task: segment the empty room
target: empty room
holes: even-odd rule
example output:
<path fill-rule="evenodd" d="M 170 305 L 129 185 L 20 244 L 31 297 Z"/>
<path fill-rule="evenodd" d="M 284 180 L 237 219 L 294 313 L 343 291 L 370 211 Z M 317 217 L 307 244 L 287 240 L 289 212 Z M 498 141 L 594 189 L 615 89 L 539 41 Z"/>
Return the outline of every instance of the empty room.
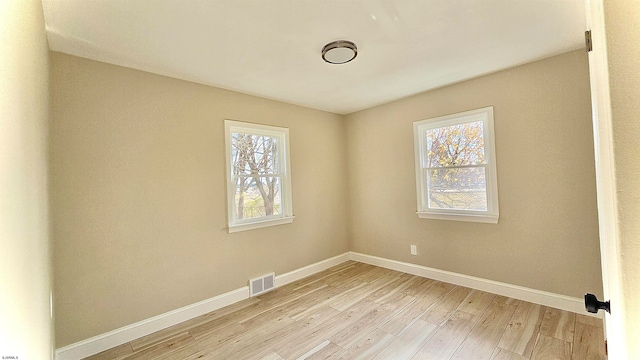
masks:
<path fill-rule="evenodd" d="M 4 359 L 595 359 L 633 359 L 638 357 L 640 269 L 637 126 L 640 107 L 634 102 L 640 81 L 634 32 L 640 29 L 640 5 L 632 1 L 418 0 L 335 1 L 7 0 L 0 5 L 0 145 L 0 289 L 0 356 Z"/>

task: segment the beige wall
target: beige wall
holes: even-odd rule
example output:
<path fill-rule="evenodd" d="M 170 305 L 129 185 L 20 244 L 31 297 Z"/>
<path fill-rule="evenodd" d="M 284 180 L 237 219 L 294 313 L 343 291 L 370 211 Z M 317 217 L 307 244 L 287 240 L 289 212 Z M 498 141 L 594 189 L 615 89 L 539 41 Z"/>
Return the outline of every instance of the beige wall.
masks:
<path fill-rule="evenodd" d="M 609 67 L 616 177 L 620 237 L 621 241 L 619 254 L 622 270 L 622 285 L 624 296 L 626 316 L 627 344 L 629 348 L 629 359 L 640 359 L 640 345 L 638 341 L 640 334 L 640 152 L 640 62 L 640 45 L 637 34 L 640 29 L 640 1 L 612 0 L 604 2 L 607 48 Z M 612 306 L 612 312 L 617 310 Z"/>
<path fill-rule="evenodd" d="M 41 2 L 36 0 L 10 0 L 0 2 L 0 292 L 0 356 L 15 356 L 21 359 L 52 359 L 53 333 L 50 305 L 51 281 L 51 261 L 49 243 L 47 175 L 47 159 L 48 81 L 49 77 L 48 50 Z"/>
<path fill-rule="evenodd" d="M 576 51 L 414 96 L 347 116 L 350 207 L 350 248 L 354 251 L 580 298 L 586 291 L 602 294 L 596 201 L 592 127 L 587 55 L 584 51 Z M 487 224 L 421 219 L 417 218 L 412 123 L 418 120 L 492 105 L 494 109 L 500 215 L 499 224 Z M 418 245 L 418 256 L 409 255 L 409 244 Z"/>
<path fill-rule="evenodd" d="M 272 271 L 281 274 L 348 251 L 345 127 L 341 116 L 286 104 L 52 52 L 51 117 L 51 175 L 55 273 L 56 339 L 60 347 L 247 285 L 247 279 Z M 226 231 L 226 207 L 224 137 L 224 118 L 288 127 L 290 131 L 293 200 L 295 221 L 290 224 L 231 234 Z"/>
<path fill-rule="evenodd" d="M 52 52 L 51 97 L 51 176 L 55 274 L 57 347 L 61 347 L 246 285 L 247 279 L 271 271 L 280 274 L 350 250 L 576 297 L 588 291 L 601 295 L 593 151 L 586 54 L 576 51 L 419 95 L 344 117 Z M 501 220 L 497 225 L 417 219 L 416 208 L 412 121 L 481 107 L 494 105 Z M 232 234 L 226 232 L 223 123 L 224 118 L 290 127 L 295 219 L 292 224 Z M 409 256 L 409 244 L 418 244 L 419 256 Z"/>

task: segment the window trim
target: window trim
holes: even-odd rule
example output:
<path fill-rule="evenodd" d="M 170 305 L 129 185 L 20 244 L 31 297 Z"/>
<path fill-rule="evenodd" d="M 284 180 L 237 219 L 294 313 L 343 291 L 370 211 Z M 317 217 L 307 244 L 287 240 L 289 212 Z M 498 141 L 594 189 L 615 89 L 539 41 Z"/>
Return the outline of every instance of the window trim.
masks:
<path fill-rule="evenodd" d="M 225 119 L 225 144 L 227 195 L 227 208 L 228 232 L 232 233 L 266 227 L 290 223 L 294 221 L 291 191 L 289 129 L 287 128 Z M 279 163 L 278 175 L 281 179 L 281 198 L 282 214 L 276 215 L 271 215 L 259 218 L 251 219 L 237 219 L 235 196 L 236 189 L 234 179 L 232 160 L 232 134 L 237 132 L 269 136 L 278 138 L 278 165 Z"/>
<path fill-rule="evenodd" d="M 414 133 L 414 147 L 416 180 L 417 198 L 417 214 L 419 218 L 490 223 L 497 223 L 499 218 L 496 161 L 494 135 L 493 105 L 488 107 L 452 114 L 417 121 L 413 123 Z M 424 152 L 426 139 L 425 132 L 430 129 L 462 124 L 477 121 L 483 121 L 483 130 L 485 150 L 485 172 L 487 192 L 487 211 L 483 211 L 448 209 L 428 209 L 425 169 L 423 165 L 426 161 Z"/>

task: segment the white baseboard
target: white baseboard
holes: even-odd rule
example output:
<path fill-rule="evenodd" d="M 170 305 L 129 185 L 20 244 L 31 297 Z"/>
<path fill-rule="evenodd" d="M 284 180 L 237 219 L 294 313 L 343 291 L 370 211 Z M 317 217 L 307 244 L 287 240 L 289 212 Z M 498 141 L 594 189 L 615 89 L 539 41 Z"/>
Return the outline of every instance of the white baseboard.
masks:
<path fill-rule="evenodd" d="M 141 321 L 67 346 L 56 349 L 56 360 L 76 360 L 84 358 L 123 344 L 166 328 L 245 299 L 249 298 L 249 288 L 246 286 L 241 288 L 159 315 Z"/>
<path fill-rule="evenodd" d="M 542 291 L 451 272 L 354 252 L 349 252 L 276 276 L 274 286 L 279 287 L 290 283 L 350 260 L 356 261 L 466 287 L 497 294 L 586 315 L 592 315 L 585 312 L 582 299 Z M 249 288 L 246 286 L 241 288 L 123 327 L 55 350 L 55 360 L 78 360 L 112 348 L 169 327 L 243 300 L 249 298 Z"/>
<path fill-rule="evenodd" d="M 356 261 L 415 275 L 449 283 L 492 293 L 559 309 L 581 314 L 602 318 L 602 316 L 591 314 L 585 311 L 583 299 L 577 298 L 529 288 L 446 271 L 414 264 L 363 254 L 355 252 L 350 252 L 350 259 Z"/>
<path fill-rule="evenodd" d="M 246 286 L 166 313 L 165 313 L 70 345 L 55 350 L 55 360 L 78 360 L 101 352 L 169 327 L 205 314 L 240 301 L 249 298 L 249 288 Z M 321 261 L 287 273 L 276 276 L 275 281 L 276 287 L 285 285 L 344 262 L 350 259 L 349 252 Z"/>
<path fill-rule="evenodd" d="M 288 284 L 314 274 L 334 266 L 350 260 L 350 253 L 347 252 L 342 254 L 316 263 L 276 276 L 275 281 L 275 286 L 278 287 Z"/>

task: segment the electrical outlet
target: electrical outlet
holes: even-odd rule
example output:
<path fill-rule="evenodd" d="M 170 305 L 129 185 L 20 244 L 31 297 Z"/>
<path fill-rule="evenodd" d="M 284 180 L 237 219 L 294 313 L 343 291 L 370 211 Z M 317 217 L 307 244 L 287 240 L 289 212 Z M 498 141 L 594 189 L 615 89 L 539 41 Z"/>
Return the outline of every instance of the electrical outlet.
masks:
<path fill-rule="evenodd" d="M 410 245 L 410 249 L 411 255 L 417 255 L 417 246 L 415 245 Z"/>

